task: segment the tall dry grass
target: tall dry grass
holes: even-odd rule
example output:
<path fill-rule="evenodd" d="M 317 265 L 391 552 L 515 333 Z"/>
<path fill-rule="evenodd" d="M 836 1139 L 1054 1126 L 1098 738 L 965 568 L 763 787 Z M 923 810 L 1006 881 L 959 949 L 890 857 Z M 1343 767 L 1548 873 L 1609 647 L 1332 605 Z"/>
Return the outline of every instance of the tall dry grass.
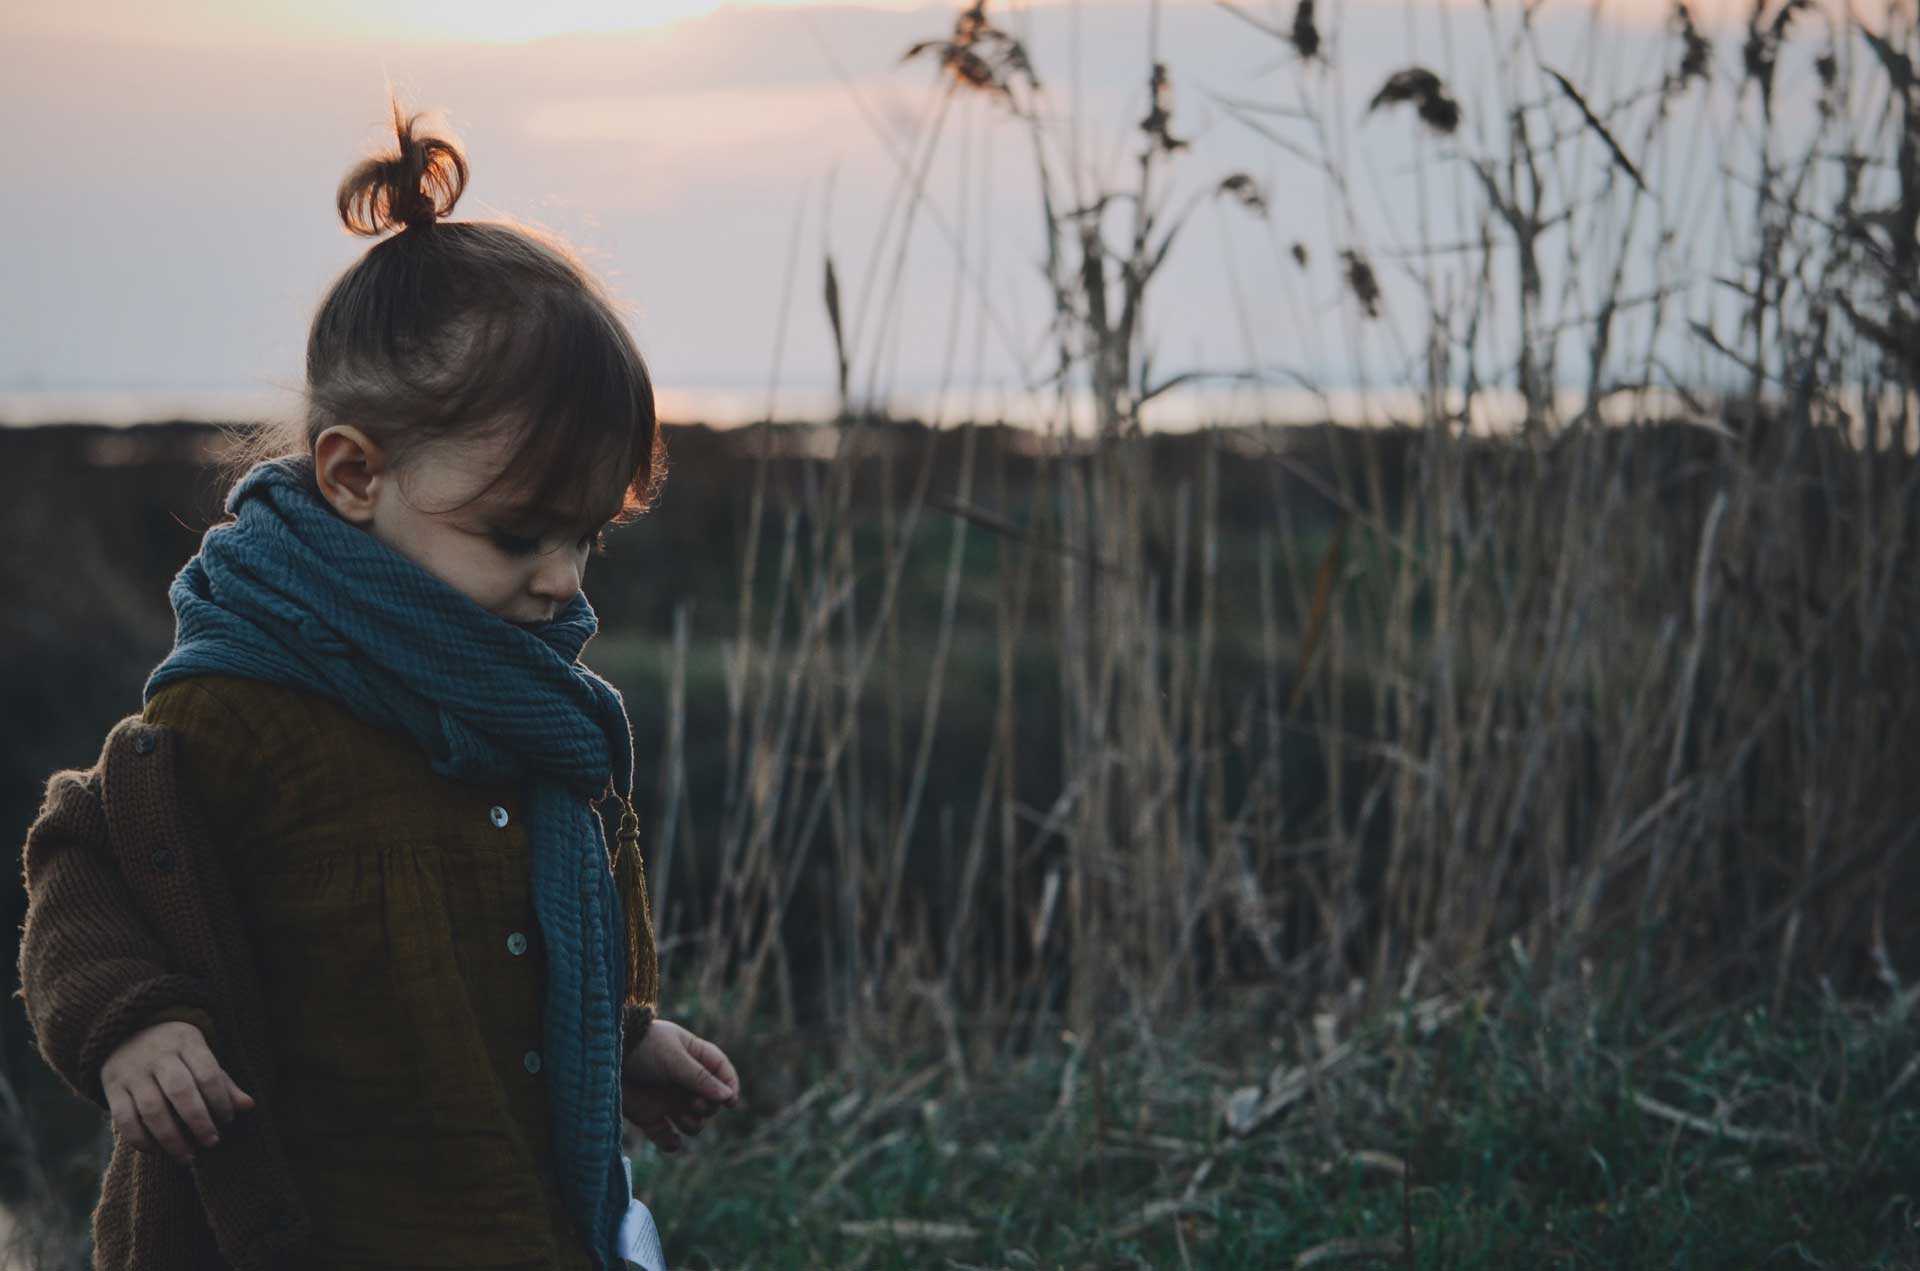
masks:
<path fill-rule="evenodd" d="M 1424 413 L 1336 436 L 1318 464 L 1277 428 L 1252 447 L 1217 435 L 1195 483 L 1156 480 L 1142 408 L 1192 378 L 1153 369 L 1140 336 L 1157 278 L 1206 206 L 1266 217 L 1269 196 L 1249 174 L 1187 172 L 1169 68 L 1148 47 L 1133 182 L 1089 191 L 1021 41 L 979 3 L 907 57 L 940 65 L 940 97 L 908 150 L 861 296 L 896 287 L 914 217 L 929 218 L 973 279 L 954 296 L 976 302 L 977 344 L 990 321 L 970 184 L 946 201 L 926 183 L 931 157 L 969 111 L 1010 114 L 1031 150 L 1053 314 L 1038 394 L 1054 394 L 1060 427 L 1036 444 L 1039 497 L 1018 517 L 976 461 L 971 425 L 954 446 L 926 445 L 903 476 L 876 397 L 880 345 L 863 354 L 860 323 L 887 324 L 885 300 L 847 310 L 833 259 L 823 262 L 845 405 L 827 457 L 783 495 L 756 484 L 729 670 L 728 786 L 719 842 L 686 844 L 682 768 L 666 765 L 658 853 L 713 852 L 717 891 L 679 933 L 683 972 L 738 1025 L 769 1000 L 795 1029 L 844 1031 L 856 1049 L 914 1032 L 944 1038 L 956 1068 L 1063 1015 L 1074 1035 L 1137 1027 L 1237 981 L 1354 1011 L 1421 986 L 1465 986 L 1497 955 L 1514 954 L 1549 985 L 1584 967 L 1657 1019 L 1703 1001 L 1821 976 L 1904 991 L 1913 960 L 1914 727 L 1915 249 L 1920 137 L 1912 5 L 1820 26 L 1800 5 L 1755 12 L 1736 49 L 1676 9 L 1667 60 L 1612 102 L 1545 60 L 1530 30 L 1538 7 L 1486 6 L 1487 39 L 1506 52 L 1505 116 L 1469 132 L 1443 73 L 1411 65 L 1351 102 L 1336 71 L 1342 48 L 1308 1 L 1273 17 L 1220 6 L 1297 56 L 1298 102 L 1237 115 L 1285 150 L 1354 237 L 1312 249 L 1340 271 L 1349 333 L 1412 293 L 1424 309 L 1393 314 L 1404 356 L 1383 381 L 1418 390 Z M 1432 137 L 1433 189 L 1453 189 L 1475 239 L 1400 254 L 1385 280 L 1359 227 L 1341 120 L 1400 111 Z M 943 718 L 968 544 L 994 541 L 990 607 L 995 650 L 990 745 L 971 796 L 930 808 L 927 765 Z M 1699 161 L 1693 120 L 1717 93 L 1760 177 L 1725 168 L 1717 195 L 1751 200 L 1755 232 L 1736 276 L 1695 277 L 1685 258 L 1699 203 L 1664 201 L 1658 181 Z M 1222 523 L 1221 464 L 1255 463 L 1316 488 L 1338 511 L 1330 527 L 1276 505 L 1259 525 Z M 943 540 L 946 576 L 922 684 L 902 693 L 900 581 L 916 543 Z M 1813 135 L 1789 152 L 1773 118 L 1776 65 L 1806 43 L 1824 95 Z M 1254 681 L 1222 679 L 1221 631 L 1257 623 L 1264 664 Z M 1725 374 L 1690 383 L 1665 359 L 1663 333 L 1685 328 Z M 1744 298 L 1737 326 L 1718 330 L 1688 297 L 1720 288 Z M 1512 428 L 1490 437 L 1470 426 L 1500 394 L 1520 403 Z M 1023 797 L 1021 774 L 1037 755 L 1062 774 L 1044 800 Z M 1038 650 L 1054 671 L 1044 710 L 1015 667 Z M 856 473 L 876 472 L 877 533 L 854 515 Z M 1653 253 L 1661 284 L 1629 295 L 1636 253 Z M 1257 565 L 1228 571 L 1223 542 L 1257 538 Z M 1582 336 L 1585 366 L 1565 364 L 1566 333 Z M 1077 389 L 1094 414 L 1068 435 Z M 1501 344 L 1492 312 L 1520 315 Z M 792 964 L 796 934 L 819 964 Z"/>

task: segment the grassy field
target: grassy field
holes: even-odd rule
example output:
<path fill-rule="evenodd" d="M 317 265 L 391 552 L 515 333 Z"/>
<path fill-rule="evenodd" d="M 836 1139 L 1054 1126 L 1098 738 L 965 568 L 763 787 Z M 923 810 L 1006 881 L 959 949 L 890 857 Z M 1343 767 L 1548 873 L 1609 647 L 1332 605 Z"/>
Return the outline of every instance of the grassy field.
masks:
<path fill-rule="evenodd" d="M 1913 991 L 1874 1008 L 1797 995 L 1778 1017 L 1759 1004 L 1725 1005 L 1656 1034 L 1573 993 L 1539 1001 L 1516 971 L 1505 994 L 1411 1000 L 1366 1019 L 1342 1023 L 1337 1011 L 1305 1021 L 1249 999 L 1163 1031 L 1141 1021 L 1111 1020 L 1087 1043 L 1062 1029 L 1014 1062 L 995 1057 L 996 1020 L 963 1023 L 955 1051 L 903 1052 L 742 1073 L 748 1107 L 715 1121 L 680 1154 L 638 1147 L 635 1189 L 655 1212 L 671 1262 L 683 1268 L 1459 1268 L 1888 1268 L 1920 1266 L 1920 1028 Z"/>
<path fill-rule="evenodd" d="M 782 1033 L 771 1019 L 746 1043 L 725 1039 L 742 1059 L 743 1102 L 671 1155 L 630 1134 L 636 1192 L 653 1210 L 670 1264 L 682 1271 L 921 1268 L 1098 1271 L 1140 1268 L 1615 1269 L 1918 1268 L 1920 1253 L 1920 988 L 1892 991 L 1874 1004 L 1796 993 L 1777 1016 L 1760 1002 L 1722 1004 L 1656 1032 L 1598 997 L 1563 988 L 1537 997 L 1518 963 L 1496 990 L 1406 998 L 1367 1016 L 1352 1012 L 1353 997 L 1303 1019 L 1254 989 L 1163 1027 L 1138 1019 L 1109 1019 L 1089 1038 L 1052 1025 L 1011 1054 L 1014 1029 L 993 1016 L 962 1022 L 942 1045 L 877 1043 L 864 1055 L 822 1035 Z M 8 1218 L 0 1267 L 83 1266 L 90 1156 L 105 1140 L 43 1174 L 64 1196 L 29 1195 Z M 701 1029 L 699 1003 L 668 1002 L 674 1017 Z"/>

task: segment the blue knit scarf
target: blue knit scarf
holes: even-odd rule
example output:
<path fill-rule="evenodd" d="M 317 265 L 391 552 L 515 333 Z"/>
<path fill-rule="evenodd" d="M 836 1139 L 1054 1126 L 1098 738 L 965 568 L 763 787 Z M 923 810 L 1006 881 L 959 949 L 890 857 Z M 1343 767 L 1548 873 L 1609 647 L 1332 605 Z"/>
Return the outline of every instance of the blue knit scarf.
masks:
<path fill-rule="evenodd" d="M 310 456 L 256 463 L 228 492 L 224 509 L 237 520 L 214 525 L 169 587 L 176 623 L 175 646 L 145 682 L 143 702 L 173 679 L 220 672 L 287 684 L 328 696 L 369 725 L 409 735 L 424 748 L 436 773 L 462 782 L 525 781 L 528 791 L 532 897 L 549 953 L 543 1051 L 553 1119 L 553 1165 L 565 1201 L 582 1231 L 594 1234 L 594 1265 L 620 1267 L 615 1239 L 631 1193 L 621 1158 L 621 1003 L 626 990 L 625 929 L 602 826 L 588 804 L 613 784 L 624 796 L 633 785 L 632 734 L 620 692 L 576 660 L 598 623 L 583 591 L 546 624 L 525 629 L 493 613 L 334 511 L 316 491 Z"/>

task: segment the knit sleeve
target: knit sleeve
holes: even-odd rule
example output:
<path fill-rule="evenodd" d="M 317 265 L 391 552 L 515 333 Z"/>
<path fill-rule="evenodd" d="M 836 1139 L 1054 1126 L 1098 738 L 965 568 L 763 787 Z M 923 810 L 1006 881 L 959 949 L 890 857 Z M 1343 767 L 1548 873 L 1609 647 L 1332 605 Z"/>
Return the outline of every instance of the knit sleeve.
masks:
<path fill-rule="evenodd" d="M 154 1024 L 170 1020 L 193 1023 L 216 1048 L 220 1021 L 212 1016 L 209 985 L 173 966 L 165 946 L 141 914 L 112 857 L 100 792 L 101 764 L 91 770 L 66 770 L 50 778 L 40 815 L 29 831 L 22 858 L 29 903 L 19 949 L 21 996 L 41 1055 L 72 1089 L 104 1109 L 107 1105 L 99 1077 L 100 1066 L 125 1039 Z M 269 756 L 254 725 L 230 704 L 238 695 L 223 696 L 218 677 L 198 677 L 169 684 L 153 696 L 142 713 L 144 722 L 166 727 L 178 737 L 176 769 L 183 797 L 196 805 L 217 852 L 226 855 L 242 837 L 266 790 Z"/>
<path fill-rule="evenodd" d="M 144 1026 L 155 1011 L 208 1006 L 210 988 L 201 978 L 174 970 L 162 942 L 143 919 L 113 859 L 100 791 L 100 765 L 88 770 L 65 770 L 50 777 L 40 813 L 28 832 L 22 859 L 29 905 L 19 944 L 19 991 L 40 1055 L 71 1089 L 105 1111 L 109 1106 L 100 1081 L 100 1067 L 120 1043 Z"/>
<path fill-rule="evenodd" d="M 181 740 L 177 769 L 183 795 L 194 804 L 224 865 L 231 865 L 234 846 L 245 838 L 246 828 L 270 782 L 265 767 L 268 751 L 260 730 L 246 712 L 248 683 L 221 676 L 197 676 L 171 682 L 156 692 L 143 711 L 144 721 L 173 730 Z M 193 1023 L 211 1044 L 216 1044 L 216 1023 L 204 1008 L 184 1002 L 161 1005 L 143 1015 L 137 1025 L 142 1029 L 167 1020 Z"/>

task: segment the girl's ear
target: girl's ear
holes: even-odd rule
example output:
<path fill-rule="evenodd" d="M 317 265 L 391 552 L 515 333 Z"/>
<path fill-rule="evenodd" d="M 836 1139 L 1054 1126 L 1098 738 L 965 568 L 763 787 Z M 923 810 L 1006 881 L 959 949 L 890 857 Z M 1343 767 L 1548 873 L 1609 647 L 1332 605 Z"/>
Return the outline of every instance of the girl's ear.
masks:
<path fill-rule="evenodd" d="M 384 476 L 388 469 L 386 453 L 377 442 L 352 425 L 334 425 L 323 430 L 315 440 L 313 458 L 315 480 L 322 494 L 345 519 L 358 525 L 372 521 L 375 499 L 375 477 Z"/>

